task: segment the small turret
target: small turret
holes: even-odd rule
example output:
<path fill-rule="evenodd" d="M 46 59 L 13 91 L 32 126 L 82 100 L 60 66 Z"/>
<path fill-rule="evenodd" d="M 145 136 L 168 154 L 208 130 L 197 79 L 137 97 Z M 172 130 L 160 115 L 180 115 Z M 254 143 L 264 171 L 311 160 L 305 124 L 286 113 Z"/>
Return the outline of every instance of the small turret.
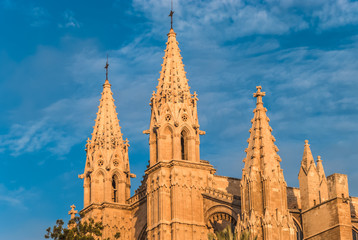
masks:
<path fill-rule="evenodd" d="M 328 190 L 327 181 L 324 170 L 322 162 L 321 156 L 318 156 L 317 159 L 317 170 L 319 177 L 319 201 L 320 203 L 324 201 L 328 200 Z"/>
<path fill-rule="evenodd" d="M 319 196 L 319 187 L 320 179 L 309 144 L 308 145 L 308 140 L 305 140 L 304 151 L 301 163 L 301 166 L 298 178 L 299 178 L 300 192 L 301 199 L 302 209 L 303 210 L 310 208 L 320 203 Z"/>

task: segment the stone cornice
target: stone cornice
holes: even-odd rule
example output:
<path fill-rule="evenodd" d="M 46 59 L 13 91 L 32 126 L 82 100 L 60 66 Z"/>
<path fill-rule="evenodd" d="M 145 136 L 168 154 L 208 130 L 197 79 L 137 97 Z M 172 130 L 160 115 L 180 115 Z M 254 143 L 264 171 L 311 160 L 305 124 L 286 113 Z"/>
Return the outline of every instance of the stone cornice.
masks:
<path fill-rule="evenodd" d="M 127 210 L 131 210 L 130 205 L 126 204 L 112 203 L 108 202 L 104 202 L 100 204 L 96 203 L 93 203 L 84 208 L 80 211 L 80 214 L 85 214 L 92 210 L 97 209 L 111 208 L 116 209 Z"/>
<path fill-rule="evenodd" d="M 155 171 L 160 168 L 171 168 L 174 166 L 179 166 L 183 167 L 190 168 L 205 170 L 210 171 L 214 173 L 213 171 L 216 171 L 212 165 L 207 163 L 197 162 L 190 162 L 186 160 L 170 160 L 172 161 L 164 162 L 159 162 L 152 166 L 148 168 L 145 172 L 145 174 L 149 175 L 151 173 Z"/>
<path fill-rule="evenodd" d="M 230 194 L 226 192 L 222 191 L 212 188 L 206 188 L 204 192 L 202 194 L 203 197 L 214 201 L 232 205 L 240 206 L 240 199 L 242 199 L 238 196 Z"/>

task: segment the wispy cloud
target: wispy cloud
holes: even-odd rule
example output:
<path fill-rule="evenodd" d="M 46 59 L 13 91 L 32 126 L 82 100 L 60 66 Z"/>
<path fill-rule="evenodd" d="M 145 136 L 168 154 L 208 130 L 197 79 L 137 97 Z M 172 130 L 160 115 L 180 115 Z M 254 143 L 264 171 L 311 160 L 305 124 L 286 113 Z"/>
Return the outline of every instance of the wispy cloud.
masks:
<path fill-rule="evenodd" d="M 66 10 L 63 14 L 64 23 L 59 24 L 58 26 L 61 28 L 79 28 L 81 27 L 81 23 L 75 18 L 75 16 L 74 12 L 70 10 Z"/>
<path fill-rule="evenodd" d="M 11 128 L 8 134 L 0 136 L 0 149 L 3 151 L 9 150 L 14 156 L 17 156 L 29 152 L 33 152 L 45 149 L 50 152 L 57 155 L 64 155 L 68 153 L 72 146 L 82 141 L 88 133 L 84 131 L 90 128 L 91 119 L 87 112 L 93 112 L 94 102 L 99 100 L 93 98 L 86 98 L 82 99 L 62 99 L 39 111 L 39 118 L 34 121 L 29 121 L 23 124 L 14 124 Z M 88 120 L 83 119 L 87 115 Z"/>
<path fill-rule="evenodd" d="M 50 16 L 48 12 L 45 8 L 37 6 L 30 9 L 29 14 L 32 19 L 31 24 L 29 24 L 33 27 L 41 27 L 45 25 L 49 24 L 49 18 Z"/>
<path fill-rule="evenodd" d="M 30 199 L 34 199 L 38 196 L 37 195 L 36 191 L 32 189 L 31 191 L 26 189 L 22 187 L 20 187 L 16 189 L 11 189 L 6 188 L 6 186 L 2 184 L 0 184 L 0 205 L 6 205 L 17 208 L 23 209 L 27 209 L 29 207 L 26 205 L 26 201 Z"/>

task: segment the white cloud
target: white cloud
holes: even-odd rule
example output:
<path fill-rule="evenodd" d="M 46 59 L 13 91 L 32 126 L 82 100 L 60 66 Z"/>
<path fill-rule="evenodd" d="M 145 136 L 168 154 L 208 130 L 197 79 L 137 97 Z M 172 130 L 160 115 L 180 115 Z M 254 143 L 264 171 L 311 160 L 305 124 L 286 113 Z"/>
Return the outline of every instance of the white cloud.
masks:
<path fill-rule="evenodd" d="M 340 0 L 329 0 L 324 3 L 321 9 L 314 12 L 313 15 L 319 18 L 319 24 L 322 29 L 325 29 L 335 27 L 343 26 L 349 24 L 358 24 L 358 1 Z"/>
<path fill-rule="evenodd" d="M 67 10 L 63 13 L 63 17 L 65 22 L 62 24 L 57 25 L 61 28 L 79 28 L 81 27 L 81 23 L 75 18 L 74 14 L 71 10 Z"/>

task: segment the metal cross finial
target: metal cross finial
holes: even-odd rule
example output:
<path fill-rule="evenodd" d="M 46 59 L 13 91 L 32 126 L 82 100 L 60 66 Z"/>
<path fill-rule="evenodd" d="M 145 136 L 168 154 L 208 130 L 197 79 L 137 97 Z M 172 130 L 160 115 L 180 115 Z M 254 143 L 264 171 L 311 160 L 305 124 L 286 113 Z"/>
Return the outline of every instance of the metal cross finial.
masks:
<path fill-rule="evenodd" d="M 171 0 L 171 10 L 169 15 L 171 18 L 171 29 L 173 29 L 173 13 L 174 15 L 173 6 L 173 0 Z"/>
<path fill-rule="evenodd" d="M 106 80 L 108 80 L 108 66 L 109 68 L 108 59 L 108 53 L 107 55 L 107 59 L 106 64 L 104 68 L 106 69 Z"/>

